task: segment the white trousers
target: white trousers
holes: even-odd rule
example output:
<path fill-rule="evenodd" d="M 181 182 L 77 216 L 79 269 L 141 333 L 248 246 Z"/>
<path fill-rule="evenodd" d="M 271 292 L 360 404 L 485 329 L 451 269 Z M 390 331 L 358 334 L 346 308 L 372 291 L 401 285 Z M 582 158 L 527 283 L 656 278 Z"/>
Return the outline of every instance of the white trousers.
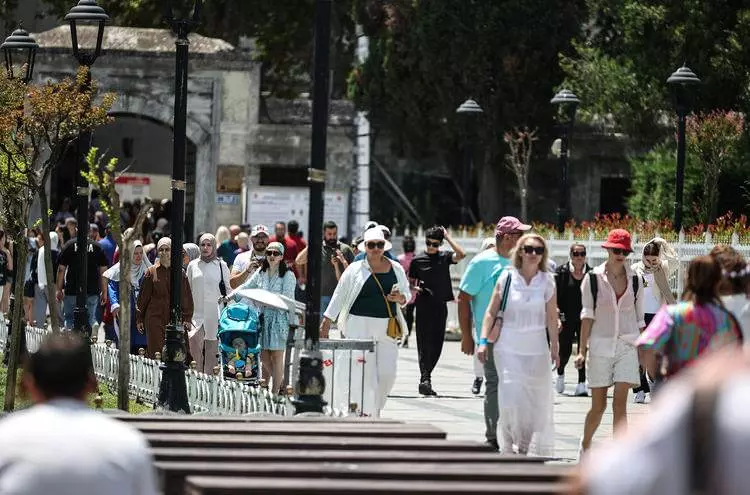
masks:
<path fill-rule="evenodd" d="M 380 413 L 385 405 L 387 398 L 395 383 L 397 369 L 398 351 L 397 342 L 386 335 L 388 319 L 375 318 L 350 315 L 346 324 L 346 339 L 374 340 L 376 344 L 374 353 L 355 351 L 351 352 L 350 363 L 337 357 L 334 371 L 335 377 L 334 405 L 339 408 L 348 407 L 348 402 L 357 403 L 361 413 L 375 417 L 380 417 Z"/>

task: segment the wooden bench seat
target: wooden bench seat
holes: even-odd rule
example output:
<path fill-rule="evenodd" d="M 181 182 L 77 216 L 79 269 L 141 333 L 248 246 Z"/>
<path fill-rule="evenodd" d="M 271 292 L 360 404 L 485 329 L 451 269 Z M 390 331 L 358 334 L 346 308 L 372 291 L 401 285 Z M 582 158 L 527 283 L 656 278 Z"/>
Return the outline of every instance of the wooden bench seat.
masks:
<path fill-rule="evenodd" d="M 175 414 L 146 413 L 140 414 L 130 414 L 119 412 L 106 413 L 112 418 L 127 422 L 177 422 L 188 421 L 195 422 L 266 423 L 338 423 L 351 424 L 404 424 L 403 421 L 388 419 L 365 417 L 334 417 L 322 415 L 307 415 L 283 416 L 262 414 L 238 415 L 197 415 Z"/>
<path fill-rule="evenodd" d="M 177 495 L 183 493 L 186 476 L 217 476 L 268 477 L 270 473 L 284 479 L 297 478 L 316 479 L 403 480 L 486 482 L 553 482 L 561 480 L 569 473 L 569 467 L 523 463 L 458 463 L 386 463 L 318 462 L 298 464 L 290 462 L 223 463 L 209 462 L 156 462 L 155 466 L 165 495 Z M 268 486 L 269 491 L 273 491 L 273 486 Z"/>
<path fill-rule="evenodd" d="M 305 478 L 289 479 L 269 476 L 265 478 L 241 477 L 222 477 L 190 476 L 186 478 L 184 494 L 189 495 L 240 495 L 253 494 L 296 495 L 318 495 L 341 494 L 374 495 L 443 494 L 457 494 L 465 495 L 480 494 L 526 494 L 544 495 L 564 493 L 567 487 L 566 483 L 561 481 L 549 482 L 487 482 L 406 480 L 316 479 Z"/>

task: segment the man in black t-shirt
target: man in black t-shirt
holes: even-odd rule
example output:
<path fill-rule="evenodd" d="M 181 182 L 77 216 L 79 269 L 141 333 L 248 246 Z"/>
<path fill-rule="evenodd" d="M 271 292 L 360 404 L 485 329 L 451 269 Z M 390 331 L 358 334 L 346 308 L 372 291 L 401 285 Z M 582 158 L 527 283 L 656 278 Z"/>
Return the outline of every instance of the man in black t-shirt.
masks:
<path fill-rule="evenodd" d="M 437 395 L 432 388 L 431 374 L 437 363 L 442 351 L 445 334 L 447 315 L 447 302 L 454 299 L 450 274 L 450 265 L 456 263 L 465 257 L 463 249 L 452 240 L 444 227 L 432 227 L 425 232 L 426 246 L 425 252 L 413 258 L 410 265 L 408 276 L 417 293 L 415 304 L 416 331 L 420 373 L 419 393 L 423 395 Z M 439 251 L 444 240 L 448 242 L 453 251 Z"/>
<path fill-rule="evenodd" d="M 57 289 L 57 301 L 63 301 L 63 312 L 66 329 L 72 329 L 74 325 L 74 313 L 79 272 L 79 259 L 77 249 L 77 238 L 73 237 L 63 247 L 58 259 L 58 270 L 56 283 Z M 86 303 L 89 320 L 89 324 L 92 328 L 96 322 L 96 310 L 99 303 L 104 304 L 106 293 L 106 280 L 102 276 L 108 265 L 107 257 L 101 247 L 96 242 L 88 241 L 87 265 L 87 296 Z"/>

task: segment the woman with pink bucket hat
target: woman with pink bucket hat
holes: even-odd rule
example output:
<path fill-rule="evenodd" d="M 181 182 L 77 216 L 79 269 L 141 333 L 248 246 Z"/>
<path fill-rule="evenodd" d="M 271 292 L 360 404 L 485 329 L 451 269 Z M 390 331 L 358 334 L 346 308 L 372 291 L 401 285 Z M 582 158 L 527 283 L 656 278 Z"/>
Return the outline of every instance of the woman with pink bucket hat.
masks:
<path fill-rule="evenodd" d="M 601 246 L 608 251 L 608 260 L 591 270 L 581 285 L 582 300 L 580 346 L 575 362 L 577 367 L 584 366 L 588 355 L 588 377 L 592 401 L 591 408 L 586 416 L 583 435 L 579 448 L 579 456 L 590 448 L 592 439 L 600 423 L 607 404 L 607 390 L 614 385 L 613 404 L 613 427 L 618 430 L 626 425 L 627 419 L 626 414 L 628 393 L 630 388 L 640 383 L 638 354 L 634 345 L 636 340 L 645 327 L 644 316 L 641 299 L 638 295 L 639 288 L 638 276 L 634 274 L 626 260 L 632 252 L 631 233 L 622 229 L 614 229 L 608 233 L 607 240 Z"/>

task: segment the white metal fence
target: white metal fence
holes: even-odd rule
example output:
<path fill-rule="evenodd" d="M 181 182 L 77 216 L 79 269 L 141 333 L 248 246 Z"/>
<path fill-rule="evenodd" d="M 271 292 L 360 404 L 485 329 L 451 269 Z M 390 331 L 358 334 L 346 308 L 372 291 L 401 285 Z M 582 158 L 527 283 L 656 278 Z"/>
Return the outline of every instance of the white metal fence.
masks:
<path fill-rule="evenodd" d="M 266 389 L 235 380 L 224 380 L 217 376 L 209 375 L 188 369 L 186 373 L 189 405 L 193 413 L 224 414 L 265 414 L 286 416 L 294 414 L 294 406 L 290 403 L 290 398 L 272 394 Z M 324 373 L 327 377 L 326 399 L 329 404 L 325 412 L 332 416 L 343 416 L 348 414 L 348 405 L 352 402 L 357 403 L 357 398 L 352 398 L 350 393 L 345 399 L 337 398 L 334 392 L 335 381 L 333 380 L 332 367 L 337 358 L 344 367 L 350 359 L 356 359 L 356 352 L 374 352 L 374 343 L 365 341 L 347 341 L 341 340 L 330 344 L 322 342 L 324 357 L 334 349 L 338 349 L 335 358 L 330 358 Z M 129 395 L 134 399 L 151 404 L 157 403 L 162 372 L 158 361 L 141 356 L 130 355 Z M 95 373 L 99 382 L 116 391 L 119 365 L 119 350 L 111 345 L 98 343 L 91 346 Z M 27 350 L 33 353 L 38 349 L 42 340 L 51 330 L 27 326 L 25 330 Z M 8 327 L 4 318 L 0 316 L 0 349 L 4 348 L 9 337 Z M 302 344 L 292 346 L 291 363 L 298 363 Z M 293 375 L 296 383 L 297 371 Z M 334 407 L 339 403 L 343 407 Z"/>
<path fill-rule="evenodd" d="M 558 264 L 567 262 L 570 245 L 574 242 L 582 244 L 586 247 L 588 263 L 593 267 L 606 261 L 606 252 L 601 246 L 603 239 L 592 232 L 586 237 L 574 237 L 571 233 L 562 238 L 553 234 L 545 236 L 551 258 Z M 681 294 L 688 264 L 695 257 L 708 254 L 713 247 L 720 242 L 714 238 L 710 232 L 706 232 L 701 242 L 691 241 L 681 232 L 678 241 L 669 243 L 675 250 L 680 261 L 679 270 L 670 280 L 670 286 L 676 295 Z M 466 251 L 466 258 L 451 268 L 454 292 L 457 293 L 460 280 L 470 261 L 479 251 L 485 236 L 468 236 L 465 231 L 452 232 L 453 239 Z M 394 235 L 391 240 L 396 252 L 402 252 L 403 235 L 413 235 L 417 243 L 418 252 L 423 249 L 424 230 L 421 228 L 415 231 L 397 232 L 393 229 Z M 729 244 L 750 260 L 750 244 L 740 244 L 738 234 L 733 234 L 730 238 L 721 239 L 722 243 Z M 634 238 L 634 253 L 630 258 L 632 263 L 638 261 L 643 247 L 653 236 L 639 236 L 635 233 Z M 457 307 L 454 301 L 448 304 L 448 317 L 447 328 L 458 329 Z"/>

